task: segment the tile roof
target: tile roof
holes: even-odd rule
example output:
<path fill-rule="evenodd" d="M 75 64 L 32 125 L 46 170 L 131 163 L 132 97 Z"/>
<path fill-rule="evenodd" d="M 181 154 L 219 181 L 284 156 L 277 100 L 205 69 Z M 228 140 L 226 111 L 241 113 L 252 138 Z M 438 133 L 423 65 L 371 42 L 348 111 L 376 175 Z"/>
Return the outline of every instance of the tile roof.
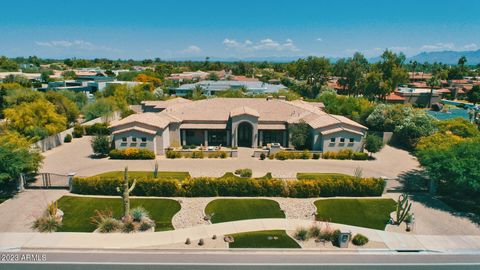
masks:
<path fill-rule="evenodd" d="M 232 109 L 230 112 L 230 117 L 233 117 L 243 115 L 249 115 L 253 116 L 258 117 L 260 116 L 259 112 L 254 109 L 251 108 L 246 106 L 242 106 Z"/>
<path fill-rule="evenodd" d="M 169 115 L 162 115 L 158 113 L 148 112 L 147 113 L 133 114 L 123 119 L 116 121 L 113 122 L 110 126 L 110 128 L 118 127 L 123 125 L 128 124 L 133 122 L 142 123 L 149 126 L 155 127 L 162 128 L 162 129 L 169 125 L 169 123 L 173 121 L 174 120 L 173 118 L 168 116 Z"/>
<path fill-rule="evenodd" d="M 148 134 L 155 135 L 157 132 L 153 130 L 139 127 L 134 126 L 136 127 L 126 128 L 128 129 L 123 129 L 112 132 L 113 135 L 118 134 L 119 134 L 131 131 L 138 131 L 142 133 L 146 133 Z"/>

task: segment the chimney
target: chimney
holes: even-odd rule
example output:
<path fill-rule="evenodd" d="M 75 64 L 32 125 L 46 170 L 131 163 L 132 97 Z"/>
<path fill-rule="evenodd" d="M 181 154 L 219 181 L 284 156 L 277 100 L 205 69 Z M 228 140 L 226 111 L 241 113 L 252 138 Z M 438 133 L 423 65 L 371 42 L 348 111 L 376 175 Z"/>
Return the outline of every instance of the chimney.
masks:
<path fill-rule="evenodd" d="M 269 101 L 269 100 L 273 100 L 273 96 L 272 95 L 268 95 L 270 96 L 267 96 L 266 100 Z"/>

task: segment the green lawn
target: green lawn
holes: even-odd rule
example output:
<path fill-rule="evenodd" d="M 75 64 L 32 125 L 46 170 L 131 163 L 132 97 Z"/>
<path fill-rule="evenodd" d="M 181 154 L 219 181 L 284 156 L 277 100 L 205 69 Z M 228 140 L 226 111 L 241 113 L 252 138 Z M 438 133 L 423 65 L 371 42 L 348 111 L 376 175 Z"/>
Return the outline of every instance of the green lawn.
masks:
<path fill-rule="evenodd" d="M 218 199 L 209 203 L 206 207 L 205 212 L 210 215 L 214 213 L 213 217 L 211 219 L 212 223 L 218 223 L 239 220 L 253 219 L 270 218 L 285 218 L 285 214 L 281 211 L 277 202 L 272 200 L 264 199 Z"/>
<path fill-rule="evenodd" d="M 158 177 L 161 178 L 169 178 L 181 180 L 181 181 L 186 179 L 190 177 L 190 174 L 187 172 L 177 172 L 163 171 L 159 171 L 158 173 Z M 129 171 L 128 173 L 130 178 L 145 178 L 149 179 L 154 177 L 152 171 Z M 112 172 L 107 172 L 96 175 L 94 176 L 105 177 L 123 177 L 124 172 L 122 171 L 110 171 Z"/>
<path fill-rule="evenodd" d="M 68 232 L 92 232 L 97 228 L 91 221 L 91 217 L 95 215 L 95 210 L 111 210 L 115 217 L 119 218 L 122 214 L 123 208 L 121 198 L 102 198 L 86 197 L 64 196 L 58 200 L 58 207 L 64 212 L 63 225 L 59 231 Z M 156 222 L 155 231 L 172 230 L 171 218 L 179 211 L 181 207 L 177 201 L 168 199 L 131 199 L 131 208 L 139 206 L 143 207 L 149 212 L 150 216 Z"/>
<path fill-rule="evenodd" d="M 243 233 L 236 234 L 230 235 L 234 238 L 234 242 L 229 244 L 229 248 L 300 248 L 300 246 L 297 242 L 287 235 L 285 231 L 279 230 L 274 230 L 272 231 L 259 231 Z M 274 239 L 275 236 L 279 239 Z"/>
<path fill-rule="evenodd" d="M 327 199 L 323 200 L 317 200 L 315 204 L 317 208 L 317 220 L 326 220 L 334 223 L 338 223 L 363 227 L 384 230 L 387 222 L 390 218 L 389 214 L 396 209 L 396 202 L 391 199 Z"/>
<path fill-rule="evenodd" d="M 344 176 L 351 177 L 351 175 L 350 175 L 339 173 L 297 173 L 297 179 L 302 180 L 315 180 L 325 178 L 346 177 Z"/>

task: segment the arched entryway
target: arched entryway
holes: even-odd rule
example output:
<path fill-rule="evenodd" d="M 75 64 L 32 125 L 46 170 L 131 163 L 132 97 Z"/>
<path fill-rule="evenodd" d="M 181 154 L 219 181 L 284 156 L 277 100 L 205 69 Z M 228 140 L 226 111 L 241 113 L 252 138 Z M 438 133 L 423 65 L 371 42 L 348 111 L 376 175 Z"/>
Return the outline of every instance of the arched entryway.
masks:
<path fill-rule="evenodd" d="M 237 137 L 238 141 L 238 146 L 241 147 L 252 147 L 253 137 L 253 125 L 248 122 L 243 122 L 238 125 Z"/>

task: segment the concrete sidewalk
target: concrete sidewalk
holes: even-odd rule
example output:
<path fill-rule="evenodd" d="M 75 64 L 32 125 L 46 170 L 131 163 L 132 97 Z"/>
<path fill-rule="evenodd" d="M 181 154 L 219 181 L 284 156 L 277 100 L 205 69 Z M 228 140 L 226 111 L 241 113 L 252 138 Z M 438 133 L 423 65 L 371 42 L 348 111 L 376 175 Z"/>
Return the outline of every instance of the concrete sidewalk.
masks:
<path fill-rule="evenodd" d="M 158 249 L 162 246 L 183 243 L 188 237 L 193 241 L 202 238 L 206 239 L 216 236 L 252 231 L 269 230 L 280 230 L 293 231 L 300 227 L 307 228 L 313 224 L 312 220 L 272 219 L 254 219 L 221 223 L 163 232 L 128 234 L 115 233 L 109 234 L 85 233 L 0 233 L 0 250 L 32 249 Z M 353 234 L 360 233 L 366 236 L 372 241 L 384 243 L 390 251 L 411 250 L 456 253 L 480 253 L 480 236 L 471 236 L 467 235 L 457 236 L 408 235 L 399 233 L 388 232 L 339 224 L 330 223 L 330 228 L 345 231 L 349 231 Z"/>

